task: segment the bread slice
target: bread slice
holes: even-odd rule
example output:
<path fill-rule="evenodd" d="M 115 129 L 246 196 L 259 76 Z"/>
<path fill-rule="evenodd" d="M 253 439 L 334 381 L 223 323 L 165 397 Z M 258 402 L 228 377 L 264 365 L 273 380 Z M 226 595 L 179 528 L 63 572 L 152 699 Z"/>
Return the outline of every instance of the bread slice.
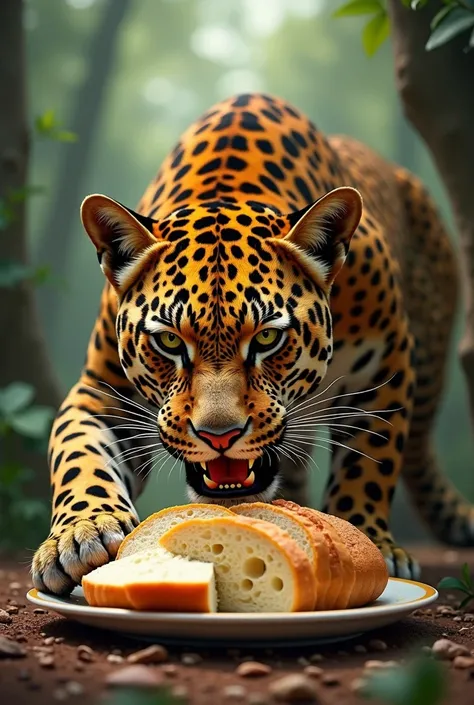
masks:
<path fill-rule="evenodd" d="M 138 553 L 102 566 L 83 577 L 82 584 L 85 597 L 89 605 L 103 607 L 117 607 L 137 610 L 191 612 L 217 612 L 217 599 L 214 574 L 214 565 L 190 560 L 171 554 L 159 545 L 151 550 Z"/>
<path fill-rule="evenodd" d="M 326 521 L 321 513 L 306 507 L 302 507 L 296 503 L 284 500 L 274 500 L 273 505 L 284 507 L 309 520 L 322 537 L 327 548 L 328 554 L 328 564 L 331 576 L 330 586 L 324 597 L 324 601 L 318 602 L 318 609 L 339 609 L 347 606 L 345 601 L 340 597 L 344 590 L 345 583 L 352 587 L 354 580 L 354 571 L 348 551 L 341 542 L 339 536 L 330 523 Z"/>
<path fill-rule="evenodd" d="M 286 531 L 306 553 L 313 566 L 316 582 L 316 594 L 315 609 L 324 609 L 327 592 L 330 586 L 331 574 L 329 563 L 329 550 L 322 534 L 316 528 L 312 522 L 305 517 L 285 507 L 261 502 L 245 503 L 232 507 L 232 511 L 238 515 L 250 517 L 273 523 Z"/>
<path fill-rule="evenodd" d="M 325 515 L 327 521 L 331 523 L 338 533 L 349 552 L 354 566 L 356 578 L 348 603 L 349 608 L 359 606 L 375 601 L 383 592 L 387 585 L 389 577 L 388 570 L 383 555 L 367 535 L 348 522 L 336 516 L 330 515 Z"/>
<path fill-rule="evenodd" d="M 195 503 L 194 504 L 182 505 L 166 508 L 150 516 L 136 527 L 123 541 L 117 554 L 117 559 L 121 559 L 138 552 L 152 548 L 158 545 L 159 538 L 172 527 L 183 521 L 194 518 L 208 518 L 212 516 L 220 516 L 231 515 L 231 511 L 219 505 Z"/>
<path fill-rule="evenodd" d="M 160 542 L 163 547 L 174 553 L 202 561 L 213 561 L 215 568 L 219 611 L 230 612 L 292 612 L 312 610 L 315 602 L 315 583 L 313 567 L 306 554 L 287 532 L 274 524 L 230 513 L 232 515 L 203 519 L 199 518 L 188 520 L 172 528 L 161 537 Z"/>

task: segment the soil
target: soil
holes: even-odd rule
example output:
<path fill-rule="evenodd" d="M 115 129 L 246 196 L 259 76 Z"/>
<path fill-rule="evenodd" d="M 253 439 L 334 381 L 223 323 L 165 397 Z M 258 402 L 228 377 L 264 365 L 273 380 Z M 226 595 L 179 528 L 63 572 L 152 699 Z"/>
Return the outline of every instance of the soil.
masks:
<path fill-rule="evenodd" d="M 272 683 L 289 674 L 306 675 L 317 692 L 313 702 L 325 705 L 360 705 L 365 701 L 358 691 L 357 682 L 367 672 L 366 662 L 371 660 L 400 662 L 443 637 L 467 647 L 465 654 L 474 656 L 474 615 L 448 610 L 443 606 L 456 607 L 459 596 L 443 594 L 432 609 L 420 610 L 395 625 L 372 632 L 363 638 L 320 648 L 260 650 L 205 650 L 168 648 L 164 663 L 141 666 L 133 678 L 166 683 L 190 705 L 214 705 L 238 703 L 253 705 L 264 705 L 276 702 L 271 689 Z M 26 563 L 0 562 L 0 644 L 3 637 L 17 641 L 24 654 L 14 658 L 0 656 L 0 691 L 3 702 L 48 705 L 57 700 L 91 704 L 110 698 L 111 704 L 118 690 L 106 682 L 112 675 L 130 667 L 129 655 L 151 644 L 121 637 L 115 634 L 82 626 L 51 613 L 40 611 L 25 600 L 25 593 L 31 587 Z M 458 575 L 461 564 L 467 561 L 474 569 L 474 551 L 454 551 L 436 548 L 414 548 L 413 552 L 421 561 L 423 568 L 422 581 L 435 585 L 445 575 Z M 449 686 L 446 705 L 471 705 L 474 701 L 474 668 L 456 668 L 451 660 L 445 660 Z M 257 677 L 247 677 L 235 672 L 241 662 L 255 660 L 270 667 Z"/>

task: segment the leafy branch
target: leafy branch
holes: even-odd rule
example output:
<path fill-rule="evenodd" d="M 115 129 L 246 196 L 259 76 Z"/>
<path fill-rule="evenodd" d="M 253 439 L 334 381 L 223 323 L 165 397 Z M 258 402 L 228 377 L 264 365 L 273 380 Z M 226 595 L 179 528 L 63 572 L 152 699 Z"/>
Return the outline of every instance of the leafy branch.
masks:
<path fill-rule="evenodd" d="M 36 117 L 35 124 L 36 133 L 40 136 L 57 141 L 64 142 L 76 142 L 78 138 L 77 134 L 71 131 L 65 130 L 61 122 L 57 120 L 54 110 L 46 110 L 43 114 Z"/>
<path fill-rule="evenodd" d="M 441 580 L 438 585 L 438 589 L 444 589 L 457 590 L 464 594 L 465 596 L 459 604 L 459 609 L 464 609 L 474 598 L 474 580 L 470 574 L 470 570 L 468 564 L 464 563 L 461 570 L 461 579 L 453 577 L 446 577 Z"/>
<path fill-rule="evenodd" d="M 441 47 L 456 37 L 472 29 L 466 48 L 468 50 L 474 48 L 474 0 L 443 0 L 444 7 L 435 15 L 430 24 L 431 33 L 425 47 L 429 51 Z M 362 34 L 362 42 L 367 56 L 373 56 L 380 47 L 390 35 L 390 26 L 388 14 L 384 0 L 350 0 L 336 10 L 332 16 L 337 17 L 344 17 L 364 15 L 370 15 L 371 17 L 364 27 Z M 404 6 L 414 11 L 419 11 L 427 5 L 430 0 L 400 0 Z"/>

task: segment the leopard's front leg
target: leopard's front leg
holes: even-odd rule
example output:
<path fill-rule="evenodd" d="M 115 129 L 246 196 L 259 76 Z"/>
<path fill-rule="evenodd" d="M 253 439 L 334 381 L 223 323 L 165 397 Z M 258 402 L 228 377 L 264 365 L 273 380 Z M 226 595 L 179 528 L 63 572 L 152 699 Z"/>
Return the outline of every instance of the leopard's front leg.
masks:
<path fill-rule="evenodd" d="M 403 316 L 397 322 L 397 329 L 367 341 L 364 348 L 359 350 L 359 358 L 354 363 L 358 373 L 348 378 L 350 385 L 357 379 L 357 386 L 347 390 L 350 395 L 337 399 L 337 405 L 326 412 L 331 415 L 332 437 L 332 465 L 324 505 L 324 511 L 337 515 L 350 522 L 366 533 L 382 551 L 391 576 L 417 579 L 420 568 L 410 554 L 396 544 L 390 531 L 389 518 L 392 501 L 402 465 L 404 449 L 409 430 L 415 374 L 413 363 L 413 343 Z M 366 359 L 368 363 L 363 367 L 358 361 Z M 342 409 L 344 406 L 361 410 Z"/>

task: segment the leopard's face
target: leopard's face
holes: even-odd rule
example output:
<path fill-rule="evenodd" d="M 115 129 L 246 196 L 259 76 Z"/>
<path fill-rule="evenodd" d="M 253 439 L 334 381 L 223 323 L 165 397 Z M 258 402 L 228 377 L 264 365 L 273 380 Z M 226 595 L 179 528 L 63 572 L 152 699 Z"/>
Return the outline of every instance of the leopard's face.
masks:
<path fill-rule="evenodd" d="M 332 353 L 332 335 L 329 302 L 330 281 L 324 261 L 312 262 L 300 246 L 287 240 L 293 226 L 291 218 L 280 216 L 269 208 L 250 209 L 227 204 L 225 208 L 217 206 L 181 209 L 153 227 L 154 236 L 137 260 L 130 262 L 115 281 L 120 299 L 117 327 L 120 359 L 126 374 L 142 396 L 158 409 L 157 422 L 162 445 L 174 456 L 184 461 L 190 494 L 194 500 L 228 503 L 272 498 L 278 484 L 279 447 L 284 439 L 286 416 L 292 403 L 315 391 L 325 375 Z M 103 271 L 108 272 L 112 258 L 108 254 Z"/>

